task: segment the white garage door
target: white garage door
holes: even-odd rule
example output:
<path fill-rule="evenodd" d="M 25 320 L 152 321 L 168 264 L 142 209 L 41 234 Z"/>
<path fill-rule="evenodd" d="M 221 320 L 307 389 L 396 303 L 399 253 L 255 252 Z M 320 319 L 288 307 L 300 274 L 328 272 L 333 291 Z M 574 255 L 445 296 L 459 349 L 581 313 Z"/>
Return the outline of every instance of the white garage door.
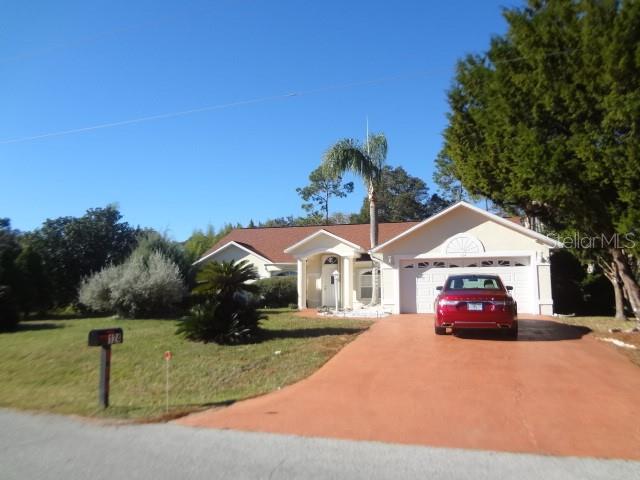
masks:
<path fill-rule="evenodd" d="M 528 258 L 485 258 L 479 259 L 466 258 L 451 260 L 422 260 L 402 261 L 400 268 L 400 312 L 405 313 L 433 313 L 433 304 L 437 294 L 436 287 L 443 285 L 446 278 L 451 274 L 470 273 L 483 273 L 499 275 L 505 285 L 513 286 L 512 294 L 518 305 L 518 311 L 524 313 L 532 313 L 531 299 L 532 295 L 530 282 L 531 274 Z"/>

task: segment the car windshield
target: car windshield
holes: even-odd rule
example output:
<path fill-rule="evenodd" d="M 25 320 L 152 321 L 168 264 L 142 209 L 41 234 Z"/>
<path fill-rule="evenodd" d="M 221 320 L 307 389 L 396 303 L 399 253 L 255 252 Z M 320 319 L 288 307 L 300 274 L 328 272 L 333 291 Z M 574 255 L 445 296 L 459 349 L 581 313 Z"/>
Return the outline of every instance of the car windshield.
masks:
<path fill-rule="evenodd" d="M 457 290 L 478 289 L 497 290 L 502 289 L 502 285 L 498 277 L 493 276 L 473 275 L 460 275 L 448 278 L 445 288 L 445 290 Z"/>

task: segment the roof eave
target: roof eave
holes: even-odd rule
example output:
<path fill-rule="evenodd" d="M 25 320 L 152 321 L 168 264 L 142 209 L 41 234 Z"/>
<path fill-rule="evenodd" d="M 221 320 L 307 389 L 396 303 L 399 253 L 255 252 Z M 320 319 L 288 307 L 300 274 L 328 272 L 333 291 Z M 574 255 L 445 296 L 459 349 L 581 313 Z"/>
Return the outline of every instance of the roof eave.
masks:
<path fill-rule="evenodd" d="M 202 262 L 211 257 L 230 246 L 235 246 L 247 252 L 248 253 L 256 256 L 267 263 L 274 263 L 272 260 L 267 258 L 252 250 L 233 240 L 229 241 L 217 249 L 210 253 L 205 255 L 192 264 L 194 266 Z"/>

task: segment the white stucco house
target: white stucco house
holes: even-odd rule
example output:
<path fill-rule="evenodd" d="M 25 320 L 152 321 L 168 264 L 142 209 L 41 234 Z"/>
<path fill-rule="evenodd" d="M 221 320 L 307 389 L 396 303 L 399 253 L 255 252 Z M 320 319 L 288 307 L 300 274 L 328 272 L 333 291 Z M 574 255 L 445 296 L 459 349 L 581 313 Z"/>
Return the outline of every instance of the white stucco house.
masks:
<path fill-rule="evenodd" d="M 506 285 L 512 285 L 519 313 L 553 314 L 553 302 L 551 290 L 550 253 L 561 245 L 553 239 L 524 227 L 515 221 L 497 216 L 465 202 L 459 202 L 421 222 L 383 223 L 379 225 L 379 246 L 369 250 L 369 224 L 240 229 L 232 230 L 197 261 L 249 260 L 263 277 L 297 275 L 299 309 L 337 305 L 341 308 L 356 308 L 369 302 L 372 295 L 372 274 L 380 275 L 377 284 L 383 308 L 394 313 L 432 313 L 436 290 L 449 274 L 462 272 L 497 273 Z"/>

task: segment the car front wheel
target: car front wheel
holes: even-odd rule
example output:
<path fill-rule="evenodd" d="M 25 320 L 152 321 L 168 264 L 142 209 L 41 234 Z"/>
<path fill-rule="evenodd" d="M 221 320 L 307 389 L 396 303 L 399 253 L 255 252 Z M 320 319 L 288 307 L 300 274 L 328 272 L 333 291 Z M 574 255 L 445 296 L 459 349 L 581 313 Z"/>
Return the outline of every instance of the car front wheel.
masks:
<path fill-rule="evenodd" d="M 438 335 L 445 335 L 446 333 L 446 328 L 444 327 L 435 326 L 434 328 L 435 330 L 435 334 Z"/>

